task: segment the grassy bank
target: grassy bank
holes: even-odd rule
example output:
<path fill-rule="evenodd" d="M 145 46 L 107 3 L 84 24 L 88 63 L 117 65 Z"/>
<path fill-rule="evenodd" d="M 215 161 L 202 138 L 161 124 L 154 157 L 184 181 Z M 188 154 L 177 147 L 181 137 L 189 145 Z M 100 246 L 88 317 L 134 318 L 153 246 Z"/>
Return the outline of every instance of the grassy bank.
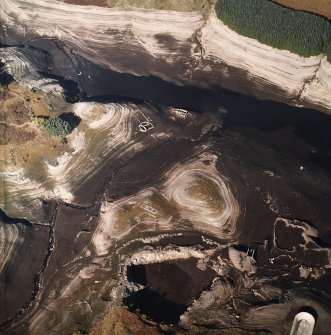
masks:
<path fill-rule="evenodd" d="M 328 47 L 331 41 L 331 25 L 326 19 L 310 13 L 289 9 L 266 0 L 218 0 L 215 6 L 217 16 L 227 25 L 232 29 L 242 35 L 255 39 L 264 44 L 280 49 L 291 51 L 301 56 L 308 57 L 328 52 L 328 59 L 331 60 L 331 48 Z"/>

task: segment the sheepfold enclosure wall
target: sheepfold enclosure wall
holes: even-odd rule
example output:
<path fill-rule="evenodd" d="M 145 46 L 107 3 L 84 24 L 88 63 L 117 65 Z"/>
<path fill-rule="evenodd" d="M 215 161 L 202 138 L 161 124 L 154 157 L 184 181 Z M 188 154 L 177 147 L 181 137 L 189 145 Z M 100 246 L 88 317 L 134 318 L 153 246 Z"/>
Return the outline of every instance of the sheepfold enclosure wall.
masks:
<path fill-rule="evenodd" d="M 331 24 L 327 19 L 310 13 L 287 8 L 267 0 L 218 0 L 215 5 L 215 10 L 218 17 L 220 19 L 233 30 L 244 36 L 256 39 L 260 42 L 276 48 L 290 51 L 304 57 L 309 57 L 323 53 L 327 54 L 329 63 L 331 60 Z"/>

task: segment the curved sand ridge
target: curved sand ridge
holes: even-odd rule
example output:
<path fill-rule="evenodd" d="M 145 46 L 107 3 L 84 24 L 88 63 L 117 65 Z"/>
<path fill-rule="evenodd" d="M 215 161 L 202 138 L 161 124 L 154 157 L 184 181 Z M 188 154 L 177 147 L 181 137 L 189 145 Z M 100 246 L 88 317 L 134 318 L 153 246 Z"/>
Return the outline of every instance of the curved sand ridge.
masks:
<path fill-rule="evenodd" d="M 36 76 L 37 74 L 33 68 L 30 65 L 27 59 L 21 53 L 17 52 L 17 48 L 13 47 L 10 47 L 5 49 L 0 49 L 0 60 L 4 65 L 3 70 L 7 72 L 15 78 L 15 80 L 20 81 L 24 77 L 30 74 L 30 76 Z"/>
<path fill-rule="evenodd" d="M 174 174 L 168 182 L 166 193 L 168 198 L 174 201 L 179 208 L 183 217 L 188 219 L 193 222 L 201 223 L 217 227 L 222 231 L 221 236 L 223 237 L 232 236 L 235 229 L 235 223 L 237 216 L 233 215 L 237 208 L 237 204 L 228 186 L 221 177 L 199 169 L 192 169 L 194 170 L 181 171 Z"/>
<path fill-rule="evenodd" d="M 125 264 L 132 264 L 136 265 L 157 263 L 168 262 L 174 260 L 195 258 L 196 259 L 204 259 L 211 256 L 215 250 L 214 249 L 200 250 L 194 247 L 187 247 L 179 246 L 181 247 L 173 246 L 169 246 L 164 248 L 157 248 L 150 250 L 145 249 L 136 251 L 131 257 L 126 260 Z"/>
<path fill-rule="evenodd" d="M 182 217 L 191 221 L 198 228 L 207 227 L 206 229 L 214 231 L 221 238 L 233 238 L 236 231 L 236 222 L 238 218 L 240 210 L 239 205 L 232 192 L 227 181 L 217 170 L 215 165 L 217 157 L 205 155 L 194 161 L 182 165 L 178 164 L 167 175 L 168 179 L 165 184 L 165 194 L 171 203 L 175 203 L 180 212 Z M 208 162 L 206 165 L 203 161 Z"/>
<path fill-rule="evenodd" d="M 7 192 L 5 197 L 0 197 L 0 207 L 3 208 L 7 202 L 9 204 L 5 212 L 10 215 L 15 215 L 22 218 L 27 218 L 33 222 L 36 220 L 36 211 L 39 210 L 42 205 L 42 199 L 54 197 L 54 194 L 44 185 L 38 181 L 32 180 L 28 177 L 23 169 L 15 169 L 7 170 L 8 171 L 0 173 L 0 175 L 4 181 L 4 186 Z"/>
<path fill-rule="evenodd" d="M 151 188 L 142 191 L 135 196 L 131 196 L 112 203 L 104 202 L 101 209 L 99 225 L 93 237 L 93 242 L 98 255 L 103 255 L 107 253 L 116 240 L 120 240 L 134 231 L 152 231 L 189 229 L 193 227 L 198 230 L 209 232 L 222 239 L 228 240 L 236 238 L 236 224 L 240 211 L 239 205 L 234 197 L 228 184 L 218 172 L 212 161 L 216 157 L 204 155 L 188 163 L 178 164 L 165 175 L 166 181 L 161 189 Z M 202 163 L 210 158 L 209 166 Z"/>
<path fill-rule="evenodd" d="M 81 201 L 90 201 L 90 195 L 86 196 L 86 200 L 76 199 L 76 195 L 82 184 L 105 168 L 105 164 L 112 162 L 116 163 L 125 154 L 129 155 L 136 151 L 142 150 L 144 146 L 142 142 L 146 137 L 138 135 L 138 123 L 134 115 L 140 116 L 138 106 L 131 104 L 122 104 L 112 103 L 108 104 L 90 103 L 78 103 L 74 105 L 73 110 L 81 119 L 80 125 L 68 137 L 68 146 L 63 154 L 56 159 L 51 161 L 47 160 L 41 161 L 39 166 L 41 170 L 37 180 L 29 175 L 29 171 L 23 168 L 8 167 L 7 171 L 0 173 L 5 181 L 7 199 L 0 198 L 0 207 L 6 201 L 10 204 L 7 213 L 34 221 L 36 217 L 36 213 L 42 206 L 42 199 L 56 199 L 61 201 L 77 203 Z"/>
<path fill-rule="evenodd" d="M 72 201 L 73 197 L 72 193 L 79 187 L 80 183 L 83 178 L 90 177 L 99 169 L 105 157 L 110 158 L 123 153 L 130 140 L 132 129 L 132 113 L 135 107 L 128 105 L 122 105 L 114 103 L 108 104 L 86 103 L 77 103 L 74 107 L 74 111 L 81 119 L 82 124 L 81 130 L 76 129 L 69 137 L 72 152 L 65 152 L 62 156 L 58 158 L 56 164 L 47 164 L 48 174 L 56 182 L 55 187 L 56 193 L 62 198 Z"/>
<path fill-rule="evenodd" d="M 98 255 L 102 255 L 106 254 L 115 241 L 123 238 L 135 229 L 139 231 L 158 231 L 172 228 L 176 221 L 176 208 L 170 206 L 165 198 L 155 189 L 148 189 L 139 193 L 135 196 L 122 199 L 114 203 L 104 202 L 101 208 L 100 219 L 99 225 L 93 237 L 93 241 Z"/>

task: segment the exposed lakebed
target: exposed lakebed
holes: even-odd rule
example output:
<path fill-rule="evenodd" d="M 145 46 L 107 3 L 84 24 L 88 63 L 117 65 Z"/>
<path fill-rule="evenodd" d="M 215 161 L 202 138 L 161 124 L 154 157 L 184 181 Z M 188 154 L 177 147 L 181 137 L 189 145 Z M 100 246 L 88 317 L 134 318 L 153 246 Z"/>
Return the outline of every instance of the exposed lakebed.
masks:
<path fill-rule="evenodd" d="M 158 322 L 207 325 L 215 327 L 238 327 L 250 329 L 267 329 L 278 334 L 289 332 L 295 311 L 307 305 L 315 309 L 320 317 L 315 327 L 318 334 L 325 334 L 326 324 L 330 322 L 330 252 L 331 234 L 329 197 L 331 186 L 331 119 L 327 115 L 311 110 L 293 108 L 284 104 L 258 100 L 219 89 L 207 90 L 173 85 L 155 77 L 139 77 L 107 71 L 77 56 L 78 64 L 89 71 L 94 83 L 88 77 L 72 75 L 69 86 L 61 78 L 53 61 L 51 70 L 46 62 L 38 75 L 43 79 L 51 72 L 56 75 L 55 84 L 64 83 L 67 101 L 76 101 L 69 109 L 83 120 L 72 137 L 75 145 L 68 155 L 68 165 L 47 166 L 49 174 L 41 186 L 46 187 L 50 179 L 59 189 L 57 197 L 44 199 L 43 191 L 21 203 L 22 209 L 32 206 L 24 219 L 12 219 L 4 213 L 1 220 L 13 245 L 1 279 L 1 300 L 7 304 L 1 314 L 2 332 L 7 334 L 24 333 L 34 334 L 89 331 L 95 319 L 113 304 L 123 302 L 133 310 L 144 314 Z M 15 50 L 31 61 L 40 51 L 35 47 Z M 138 130 L 143 121 L 148 127 L 146 133 Z M 245 255 L 250 246 L 255 252 L 254 257 Z M 25 271 L 19 271 L 24 260 Z M 19 203 L 18 192 L 14 200 Z M 29 253 L 29 247 L 37 254 Z"/>

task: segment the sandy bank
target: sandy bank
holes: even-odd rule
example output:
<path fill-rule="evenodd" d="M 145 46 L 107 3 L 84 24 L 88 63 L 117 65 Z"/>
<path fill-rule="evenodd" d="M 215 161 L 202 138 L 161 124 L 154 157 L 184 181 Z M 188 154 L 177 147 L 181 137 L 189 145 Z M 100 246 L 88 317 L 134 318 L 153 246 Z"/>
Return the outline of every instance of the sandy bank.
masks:
<path fill-rule="evenodd" d="M 286 100 L 299 106 L 312 106 L 316 108 L 330 112 L 331 104 L 330 86 L 331 84 L 331 66 L 327 61 L 325 55 L 313 56 L 308 58 L 302 57 L 288 51 L 276 49 L 263 44 L 253 39 L 239 35 L 224 24 L 213 13 L 209 18 L 205 26 L 202 28 L 200 37 L 203 48 L 203 59 L 214 64 L 220 64 L 218 71 L 220 80 L 225 87 L 236 90 L 235 84 L 231 84 L 231 77 L 232 73 L 228 70 L 228 66 L 234 69 L 241 71 L 242 76 L 237 79 L 244 82 L 251 81 L 251 88 L 239 85 L 236 86 L 246 94 L 245 90 L 251 94 L 263 98 L 268 98 L 276 93 L 265 89 L 269 87 L 273 87 L 278 91 L 279 97 L 272 97 L 277 100 L 282 97 Z"/>
<path fill-rule="evenodd" d="M 284 50 L 279 50 L 262 44 L 255 40 L 240 35 L 231 30 L 219 20 L 213 11 L 205 23 L 201 14 L 197 12 L 189 13 L 166 11 L 134 9 L 103 8 L 91 6 L 79 6 L 66 4 L 52 0 L 26 0 L 22 1 L 12 0 L 3 0 L 0 5 L 0 12 L 3 19 L 1 38 L 4 43 L 22 43 L 31 44 L 35 43 L 35 38 L 54 39 L 73 49 L 75 54 L 103 67 L 117 71 L 140 75 L 155 75 L 163 79 L 180 84 L 191 84 L 205 87 L 222 86 L 231 90 L 255 96 L 259 98 L 280 101 L 299 106 L 311 107 L 330 113 L 331 105 L 330 85 L 331 81 L 331 66 L 324 55 L 305 58 Z M 83 70 L 82 77 L 94 75 Z"/>

